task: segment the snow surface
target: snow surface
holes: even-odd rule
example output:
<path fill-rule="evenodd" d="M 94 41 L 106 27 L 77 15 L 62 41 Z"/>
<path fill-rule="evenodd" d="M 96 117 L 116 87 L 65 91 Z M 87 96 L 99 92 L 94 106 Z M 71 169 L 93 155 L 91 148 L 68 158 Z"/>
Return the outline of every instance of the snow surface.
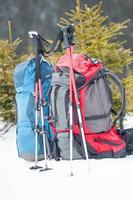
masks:
<path fill-rule="evenodd" d="M 15 141 L 15 125 L 4 135 L 0 139 L 0 199 L 3 200 L 51 200 L 55 199 L 60 200 L 72 199 L 77 200 L 133 200 L 133 188 L 132 184 L 133 176 L 133 155 L 125 158 L 118 159 L 114 159 L 88 160 L 91 170 L 89 173 L 88 163 L 84 160 L 73 161 L 73 166 L 74 176 L 67 176 L 70 171 L 70 165 L 69 161 L 62 161 L 58 162 L 53 160 L 48 162 L 49 167 L 53 167 L 53 170 L 44 172 L 33 171 L 28 168 L 35 164 L 23 160 L 23 159 L 18 158 Z M 129 116 L 125 122 L 125 127 L 133 127 L 133 117 Z M 45 161 L 41 161 L 38 165 L 43 165 Z"/>

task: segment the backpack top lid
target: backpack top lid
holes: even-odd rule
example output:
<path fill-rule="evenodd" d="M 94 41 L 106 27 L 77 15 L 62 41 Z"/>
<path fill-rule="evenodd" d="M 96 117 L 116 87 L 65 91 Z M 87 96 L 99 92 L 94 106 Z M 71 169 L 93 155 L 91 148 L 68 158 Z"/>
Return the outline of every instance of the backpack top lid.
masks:
<path fill-rule="evenodd" d="M 102 63 L 99 61 L 95 59 L 91 59 L 88 57 L 84 55 L 80 54 L 74 54 L 72 55 L 73 65 L 73 69 L 77 72 L 83 75 L 87 74 L 88 72 L 92 71 L 92 75 L 94 74 L 102 68 Z M 64 56 L 61 56 L 57 64 L 56 63 L 56 68 L 68 67 L 70 66 L 69 61 L 69 59 L 67 55 L 62 55 Z"/>
<path fill-rule="evenodd" d="M 23 91 L 30 92 L 34 92 L 35 82 L 35 77 L 36 69 L 35 58 L 33 58 L 17 65 L 14 71 L 14 79 L 15 87 L 17 92 L 25 92 Z M 51 77 L 53 69 L 52 70 L 52 65 L 50 65 L 47 61 L 43 59 L 43 56 L 40 61 L 40 66 L 41 72 L 42 82 Z"/>

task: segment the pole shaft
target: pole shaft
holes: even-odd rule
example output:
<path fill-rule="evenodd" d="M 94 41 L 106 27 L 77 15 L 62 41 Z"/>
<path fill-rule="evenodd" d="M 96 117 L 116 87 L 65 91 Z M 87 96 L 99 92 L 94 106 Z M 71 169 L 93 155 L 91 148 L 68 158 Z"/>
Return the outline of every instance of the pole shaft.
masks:
<path fill-rule="evenodd" d="M 67 53 L 69 57 L 70 63 L 70 73 L 72 88 L 73 88 L 74 98 L 76 105 L 77 112 L 78 116 L 80 129 L 83 142 L 83 145 L 86 159 L 88 162 L 89 157 L 88 156 L 87 147 L 85 139 L 85 135 L 83 127 L 82 115 L 81 114 L 80 107 L 80 103 L 78 99 L 78 97 L 76 85 L 74 76 L 73 67 L 73 63 L 72 59 L 73 51 L 72 46 L 69 48 L 67 48 Z"/>
<path fill-rule="evenodd" d="M 42 83 L 40 77 L 38 81 L 39 85 L 39 93 L 40 101 L 40 105 L 41 109 L 40 107 L 41 111 L 41 121 L 42 129 L 43 141 L 44 155 L 45 163 L 45 167 L 48 168 L 47 163 L 47 158 L 46 143 L 46 134 L 44 128 L 44 115 L 42 101 Z"/>
<path fill-rule="evenodd" d="M 69 78 L 69 91 L 70 89 L 69 98 L 70 102 L 69 103 L 69 108 L 70 122 L 69 121 L 70 127 L 70 175 L 73 175 L 73 168 L 72 164 L 73 156 L 73 92 L 72 88 L 71 73 L 71 68 L 68 70 L 70 71 Z M 70 58 L 70 53 L 69 49 L 67 49 L 67 53 Z M 68 65 L 71 65 L 71 60 L 69 59 L 70 64 Z"/>

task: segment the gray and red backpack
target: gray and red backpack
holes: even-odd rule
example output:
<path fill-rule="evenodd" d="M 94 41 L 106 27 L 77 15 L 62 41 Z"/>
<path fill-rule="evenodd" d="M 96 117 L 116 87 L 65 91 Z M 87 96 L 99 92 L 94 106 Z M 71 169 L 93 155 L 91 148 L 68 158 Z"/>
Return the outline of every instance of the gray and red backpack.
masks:
<path fill-rule="evenodd" d="M 80 107 L 82 115 L 83 125 L 88 152 L 89 158 L 113 158 L 124 157 L 126 154 L 126 147 L 125 143 L 122 139 L 117 130 L 116 126 L 116 122 L 120 121 L 122 127 L 122 120 L 125 114 L 125 93 L 124 88 L 122 84 L 117 75 L 109 71 L 104 68 L 101 62 L 95 59 L 91 59 L 85 55 L 77 54 L 73 54 L 73 62 L 74 72 L 77 90 L 80 103 Z M 52 76 L 51 102 L 51 106 L 53 125 L 54 130 L 57 135 L 58 143 L 60 150 L 60 156 L 64 159 L 69 159 L 69 63 L 67 55 L 63 55 L 59 60 L 56 66 Z M 76 109 L 74 104 L 73 106 L 73 142 L 74 146 L 73 157 L 77 159 L 78 158 L 84 158 L 84 152 L 82 142 L 82 138 L 80 134 L 80 129 Z M 114 120 L 113 114 L 115 113 L 113 106 L 113 100 L 111 88 L 109 80 L 113 80 L 116 84 L 120 92 L 122 97 L 121 102 L 121 108 Z"/>

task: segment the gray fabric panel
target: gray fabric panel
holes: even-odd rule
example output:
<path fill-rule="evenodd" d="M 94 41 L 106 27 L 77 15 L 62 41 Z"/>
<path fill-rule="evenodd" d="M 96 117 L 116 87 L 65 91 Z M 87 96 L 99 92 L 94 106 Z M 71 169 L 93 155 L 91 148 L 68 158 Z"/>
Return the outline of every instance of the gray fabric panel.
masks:
<path fill-rule="evenodd" d="M 69 78 L 68 74 L 60 72 L 54 72 L 52 76 L 52 85 L 51 96 L 52 112 L 55 119 L 56 130 L 57 129 L 64 129 L 68 128 L 67 122 L 68 114 L 67 112 L 66 114 L 66 94 L 69 88 Z"/>
<path fill-rule="evenodd" d="M 65 75 L 67 74 L 63 74 L 60 72 L 54 72 L 52 76 L 52 85 L 56 84 L 59 85 L 65 85 L 69 87 L 69 76 Z"/>
<path fill-rule="evenodd" d="M 54 72 L 52 78 L 52 84 L 55 85 L 53 84 L 61 85 L 65 85 L 69 87 L 69 80 L 70 76 L 69 78 L 69 73 L 58 72 Z M 76 83 L 77 88 L 81 87 L 85 82 L 85 78 L 84 76 L 77 73 L 74 73 L 74 75 Z"/>
<path fill-rule="evenodd" d="M 52 114 L 55 119 L 55 105 L 56 107 L 55 103 L 56 99 L 55 98 L 55 92 L 57 88 L 54 84 L 54 86 L 52 88 L 50 96 L 51 105 L 52 113 Z"/>
<path fill-rule="evenodd" d="M 56 99 L 57 113 L 57 119 L 56 128 L 59 129 L 63 130 L 69 127 L 67 125 L 67 121 L 69 114 L 69 110 L 67 114 L 66 111 L 67 113 L 65 101 L 66 94 L 68 90 L 68 87 L 60 87 L 58 91 L 57 100 Z"/>
<path fill-rule="evenodd" d="M 70 159 L 70 140 L 69 133 L 61 133 L 57 134 L 58 143 L 59 147 L 61 150 L 60 154 L 62 158 L 62 159 L 66 160 Z M 76 148 L 73 144 L 73 159 L 82 159 L 81 155 L 77 152 Z"/>
<path fill-rule="evenodd" d="M 103 115 L 109 113 L 111 109 L 111 101 L 109 97 L 109 93 L 107 90 L 107 86 L 105 86 L 105 84 L 104 79 L 99 79 L 93 84 L 89 87 L 86 93 L 85 104 L 85 115 L 86 117 L 98 115 Z M 86 121 L 91 132 L 99 133 L 102 132 L 108 131 L 112 126 L 112 121 L 111 116 L 109 116 L 104 119 L 90 120 Z"/>

